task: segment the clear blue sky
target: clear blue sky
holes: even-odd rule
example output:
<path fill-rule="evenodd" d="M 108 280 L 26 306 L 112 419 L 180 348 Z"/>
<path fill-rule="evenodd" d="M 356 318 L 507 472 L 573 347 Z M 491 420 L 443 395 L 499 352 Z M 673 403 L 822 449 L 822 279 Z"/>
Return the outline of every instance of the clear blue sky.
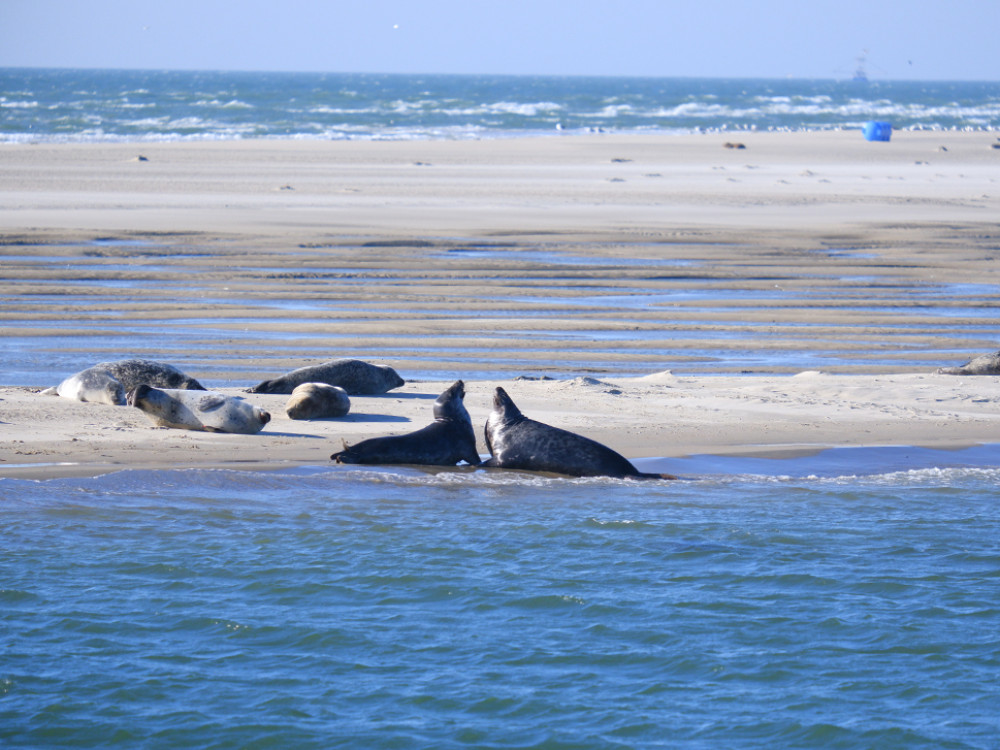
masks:
<path fill-rule="evenodd" d="M 868 72 L 872 78 L 1000 80 L 1000 0 L 483 0 L 77 0 L 0 0 L 0 66 L 365 72 L 478 73 L 744 77 L 849 77 L 862 50 L 868 50 Z"/>

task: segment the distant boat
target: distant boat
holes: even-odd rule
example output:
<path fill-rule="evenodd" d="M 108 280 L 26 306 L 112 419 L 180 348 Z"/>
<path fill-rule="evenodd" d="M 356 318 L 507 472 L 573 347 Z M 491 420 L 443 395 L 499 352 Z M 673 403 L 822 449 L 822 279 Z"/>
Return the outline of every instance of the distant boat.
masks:
<path fill-rule="evenodd" d="M 869 80 L 865 66 L 867 58 L 867 50 L 863 50 L 856 60 L 857 64 L 853 76 L 851 80 L 855 82 L 868 82 Z"/>

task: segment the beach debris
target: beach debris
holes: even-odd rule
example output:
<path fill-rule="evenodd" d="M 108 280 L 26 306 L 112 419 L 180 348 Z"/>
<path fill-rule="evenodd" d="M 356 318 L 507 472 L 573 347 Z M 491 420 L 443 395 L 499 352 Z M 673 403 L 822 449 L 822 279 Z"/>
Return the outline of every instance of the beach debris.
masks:
<path fill-rule="evenodd" d="M 132 159 L 132 161 L 139 162 L 144 162 L 149 161 L 148 157 L 144 156 L 146 155 L 139 154 Z"/>
<path fill-rule="evenodd" d="M 728 149 L 732 149 L 741 150 L 746 149 L 746 145 L 741 142 L 727 142 L 723 144 L 724 148 Z"/>
<path fill-rule="evenodd" d="M 975 357 L 959 367 L 952 367 L 938 368 L 937 374 L 962 375 L 1000 375 L 1000 349 L 997 352 L 985 354 Z"/>

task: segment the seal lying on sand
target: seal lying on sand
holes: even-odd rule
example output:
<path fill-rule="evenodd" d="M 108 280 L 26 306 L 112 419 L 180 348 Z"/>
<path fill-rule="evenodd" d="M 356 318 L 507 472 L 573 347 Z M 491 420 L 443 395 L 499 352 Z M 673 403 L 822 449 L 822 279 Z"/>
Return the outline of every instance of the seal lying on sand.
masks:
<path fill-rule="evenodd" d="M 998 352 L 986 354 L 976 357 L 959 367 L 939 368 L 936 373 L 940 374 L 963 375 L 1000 375 L 1000 351 L 996 351 Z"/>
<path fill-rule="evenodd" d="M 350 411 L 350 400 L 347 393 L 343 388 L 322 383 L 304 383 L 294 388 L 286 406 L 286 412 L 289 418 L 295 420 L 305 420 L 344 416 Z"/>
<path fill-rule="evenodd" d="M 527 418 L 523 415 L 503 388 L 496 387 L 493 400 L 493 410 L 486 421 L 485 438 L 492 457 L 481 466 L 548 472 L 580 477 L 597 477 L 659 479 L 676 479 L 671 475 L 639 472 L 627 459 L 611 449 L 589 438 Z"/>
<path fill-rule="evenodd" d="M 240 399 L 209 391 L 196 391 L 185 389 L 158 389 L 141 383 L 128 396 L 129 404 L 144 411 L 156 425 L 182 429 L 245 434 L 257 434 L 270 419 L 269 413 Z"/>
<path fill-rule="evenodd" d="M 128 393 L 143 382 L 154 387 L 205 390 L 202 385 L 173 366 L 149 360 L 137 359 L 127 359 L 114 362 L 102 362 L 71 376 L 55 387 L 42 391 L 42 395 L 58 395 L 71 399 L 88 402 L 100 402 L 115 405 L 125 405 Z"/>
<path fill-rule="evenodd" d="M 404 385 L 404 381 L 391 367 L 375 365 L 352 359 L 338 359 L 316 365 L 299 368 L 274 379 L 263 381 L 247 391 L 253 393 L 290 394 L 296 386 L 309 382 L 325 383 L 343 388 L 350 395 L 376 395 Z"/>
<path fill-rule="evenodd" d="M 463 381 L 458 380 L 438 397 L 434 404 L 434 422 L 417 431 L 403 435 L 374 438 L 362 441 L 353 446 L 345 446 L 344 450 L 332 455 L 331 459 L 338 463 L 351 464 L 417 464 L 451 466 L 463 460 L 472 465 L 478 465 L 481 460 L 476 448 L 475 431 L 463 401 L 465 393 Z"/>
<path fill-rule="evenodd" d="M 127 393 L 142 383 L 158 388 L 165 388 L 199 390 L 206 390 L 200 383 L 171 365 L 144 359 L 125 359 L 120 361 L 99 363 L 93 367 L 104 369 L 120 381 Z"/>
<path fill-rule="evenodd" d="M 59 385 L 41 391 L 41 395 L 56 395 L 73 400 L 85 402 L 105 403 L 111 405 L 126 405 L 126 391 L 121 382 L 105 369 L 99 366 L 95 366 L 74 374 L 62 381 Z"/>

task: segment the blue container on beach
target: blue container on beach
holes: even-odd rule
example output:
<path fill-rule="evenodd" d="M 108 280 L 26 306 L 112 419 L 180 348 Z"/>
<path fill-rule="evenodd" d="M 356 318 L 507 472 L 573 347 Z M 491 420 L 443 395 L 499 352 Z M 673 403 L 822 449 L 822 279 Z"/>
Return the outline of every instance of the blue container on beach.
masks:
<path fill-rule="evenodd" d="M 865 123 L 862 131 L 865 138 L 869 141 L 889 141 L 891 137 L 892 129 L 891 123 L 880 121 L 870 121 Z"/>

